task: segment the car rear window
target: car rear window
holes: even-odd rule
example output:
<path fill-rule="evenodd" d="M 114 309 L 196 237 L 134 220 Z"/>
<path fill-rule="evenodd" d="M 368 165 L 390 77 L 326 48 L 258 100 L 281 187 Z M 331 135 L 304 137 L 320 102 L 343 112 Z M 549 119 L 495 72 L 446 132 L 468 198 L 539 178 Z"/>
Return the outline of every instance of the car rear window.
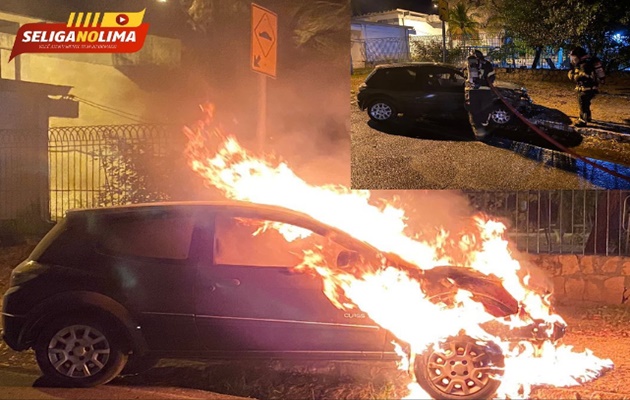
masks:
<path fill-rule="evenodd" d="M 193 218 L 174 215 L 149 215 L 137 216 L 131 217 L 119 217 L 105 222 L 99 245 L 100 250 L 111 254 L 136 257 L 173 260 L 185 260 L 189 257 L 189 253 L 194 225 Z"/>

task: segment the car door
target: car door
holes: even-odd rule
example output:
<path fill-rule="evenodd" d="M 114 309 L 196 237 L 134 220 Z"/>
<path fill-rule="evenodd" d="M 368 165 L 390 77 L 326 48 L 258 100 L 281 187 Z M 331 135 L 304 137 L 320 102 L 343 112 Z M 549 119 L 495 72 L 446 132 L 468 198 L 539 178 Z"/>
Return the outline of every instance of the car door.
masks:
<path fill-rule="evenodd" d="M 420 114 L 435 116 L 448 117 L 465 114 L 464 103 L 464 90 L 465 78 L 461 73 L 453 69 L 439 66 L 425 66 L 417 74 L 426 82 L 423 103 L 419 106 L 423 107 Z"/>
<path fill-rule="evenodd" d="M 399 67 L 383 68 L 376 77 L 374 85 L 379 89 L 377 97 L 384 95 L 394 100 L 399 112 L 406 114 L 410 114 L 414 113 L 416 100 L 419 95 L 418 91 L 422 89 L 417 80 L 416 68 L 412 66 L 397 66 Z"/>
<path fill-rule="evenodd" d="M 96 251 L 108 267 L 107 276 L 111 278 L 110 290 L 115 293 L 118 301 L 133 312 L 138 319 L 140 329 L 151 350 L 162 351 L 189 351 L 198 350 L 200 346 L 194 322 L 194 302 L 193 293 L 196 270 L 196 260 L 190 251 L 194 224 L 193 215 L 164 210 L 151 212 L 132 212 L 106 216 L 98 224 L 99 237 Z"/>
<path fill-rule="evenodd" d="M 306 355 L 343 353 L 345 357 L 381 356 L 386 333 L 359 310 L 347 311 L 337 309 L 325 295 L 322 279 L 314 274 L 296 271 L 294 267 L 300 263 L 302 252 L 314 243 L 325 243 L 325 238 L 296 226 L 283 223 L 282 228 L 309 235 L 309 242 L 301 237 L 289 242 L 273 228 L 279 222 L 251 215 L 227 212 L 215 214 L 214 223 L 204 230 L 202 242 L 207 242 L 205 256 L 200 260 L 196 288 L 196 323 L 205 348 L 212 352 L 236 352 L 253 354 L 285 353 Z"/>

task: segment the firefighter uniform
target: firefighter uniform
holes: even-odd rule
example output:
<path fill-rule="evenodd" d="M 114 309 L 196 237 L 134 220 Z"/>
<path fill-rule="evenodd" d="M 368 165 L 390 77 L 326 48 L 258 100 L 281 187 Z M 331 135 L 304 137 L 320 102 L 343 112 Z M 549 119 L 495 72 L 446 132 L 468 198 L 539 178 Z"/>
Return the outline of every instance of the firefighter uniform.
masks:
<path fill-rule="evenodd" d="M 599 59 L 595 57 L 590 57 L 582 47 L 577 47 L 570 52 L 572 67 L 568 74 L 569 79 L 576 82 L 576 87 L 579 110 L 579 117 L 574 126 L 586 126 L 587 122 L 591 122 L 591 112 L 590 108 L 592 100 L 598 92 L 598 85 L 604 83 L 605 77 L 605 73 L 602 65 Z"/>
<path fill-rule="evenodd" d="M 483 53 L 476 49 L 467 59 L 467 79 L 465 87 L 465 107 L 468 112 L 470 124 L 477 139 L 482 140 L 488 136 L 487 126 L 490 118 L 490 114 L 494 98 L 490 86 L 495 80 L 495 72 L 491 63 L 484 58 Z"/>

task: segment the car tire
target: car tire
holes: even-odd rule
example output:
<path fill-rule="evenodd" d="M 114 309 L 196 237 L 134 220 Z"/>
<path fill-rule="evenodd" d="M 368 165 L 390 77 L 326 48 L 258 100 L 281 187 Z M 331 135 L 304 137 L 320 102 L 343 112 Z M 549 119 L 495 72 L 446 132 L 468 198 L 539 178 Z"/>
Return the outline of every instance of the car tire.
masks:
<path fill-rule="evenodd" d="M 419 385 L 434 399 L 457 399 L 464 400 L 471 399 L 492 398 L 501 383 L 495 378 L 502 373 L 503 361 L 503 356 L 498 346 L 492 343 L 480 343 L 467 336 L 462 335 L 455 337 L 450 337 L 438 346 L 432 346 L 422 354 L 417 355 L 414 367 L 414 372 Z"/>
<path fill-rule="evenodd" d="M 106 321 L 87 316 L 83 317 L 79 316 L 58 319 L 43 328 L 36 341 L 34 348 L 37 362 L 45 377 L 55 385 L 63 387 L 91 387 L 107 383 L 117 376 L 123 369 L 127 360 L 127 355 L 123 352 L 119 335 L 114 328 L 115 324 L 108 320 Z"/>
<path fill-rule="evenodd" d="M 396 108 L 390 100 L 384 99 L 377 99 L 372 101 L 368 104 L 367 111 L 368 115 L 373 121 L 382 123 L 391 121 L 396 118 L 397 114 Z"/>
<path fill-rule="evenodd" d="M 489 118 L 488 122 L 496 126 L 505 126 L 509 124 L 515 118 L 510 111 L 505 108 L 506 107 L 499 105 L 494 106 L 489 114 Z"/>
<path fill-rule="evenodd" d="M 141 374 L 147 371 L 155 366 L 159 362 L 159 358 L 149 355 L 140 356 L 135 354 L 131 354 L 128 358 L 127 362 L 122 371 L 119 375 L 134 375 Z"/>

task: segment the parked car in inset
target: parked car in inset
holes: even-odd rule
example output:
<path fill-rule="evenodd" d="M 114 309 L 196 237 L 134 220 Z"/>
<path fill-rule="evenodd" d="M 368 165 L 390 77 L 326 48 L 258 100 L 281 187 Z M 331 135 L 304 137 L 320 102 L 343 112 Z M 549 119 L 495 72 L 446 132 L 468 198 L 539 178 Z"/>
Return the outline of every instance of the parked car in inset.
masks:
<path fill-rule="evenodd" d="M 468 115 L 464 107 L 464 86 L 466 80 L 462 70 L 449 64 L 422 62 L 418 63 L 407 63 L 379 65 L 370 73 L 359 89 L 357 97 L 359 109 L 367 111 L 370 118 L 376 122 L 390 122 L 400 114 L 414 118 L 422 117 L 431 119 L 468 121 Z M 559 117 L 555 114 L 546 112 L 544 107 L 534 105 L 525 88 L 506 82 L 496 81 L 495 86 L 506 100 L 520 113 L 529 118 L 542 113 L 553 114 L 554 120 Z M 518 119 L 496 95 L 487 118 L 491 128 L 519 126 Z M 570 118 L 562 118 L 563 123 L 570 123 Z"/>
<path fill-rule="evenodd" d="M 372 247 L 303 214 L 276 207 L 234 202 L 162 203 L 72 211 L 49 232 L 28 257 L 12 271 L 9 289 L 5 292 L 2 312 L 4 341 L 14 350 L 34 349 L 39 366 L 46 377 L 62 386 L 87 387 L 105 383 L 122 373 L 130 373 L 150 366 L 158 358 L 289 358 L 339 360 L 357 359 L 366 360 L 398 359 L 390 342 L 396 338 L 369 318 L 366 313 L 344 311 L 334 306 L 324 293 L 322 277 L 296 271 L 302 250 L 321 245 L 331 257 L 330 264 L 348 273 L 355 273 L 356 260 L 389 259 L 389 263 L 416 275 L 426 293 L 434 302 L 450 303 L 459 289 L 465 289 L 492 314 L 501 317 L 519 313 L 519 304 L 503 287 L 500 280 L 465 268 L 448 266 L 423 272 L 390 254 L 381 254 Z M 496 344 L 482 343 L 453 331 L 453 336 L 417 357 L 414 372 L 420 384 L 435 398 L 474 399 L 493 395 L 504 357 Z M 534 325 L 510 332 L 515 341 L 554 340 L 562 336 L 563 327 Z M 307 235 L 288 243 L 276 229 L 266 229 L 279 224 Z"/>

